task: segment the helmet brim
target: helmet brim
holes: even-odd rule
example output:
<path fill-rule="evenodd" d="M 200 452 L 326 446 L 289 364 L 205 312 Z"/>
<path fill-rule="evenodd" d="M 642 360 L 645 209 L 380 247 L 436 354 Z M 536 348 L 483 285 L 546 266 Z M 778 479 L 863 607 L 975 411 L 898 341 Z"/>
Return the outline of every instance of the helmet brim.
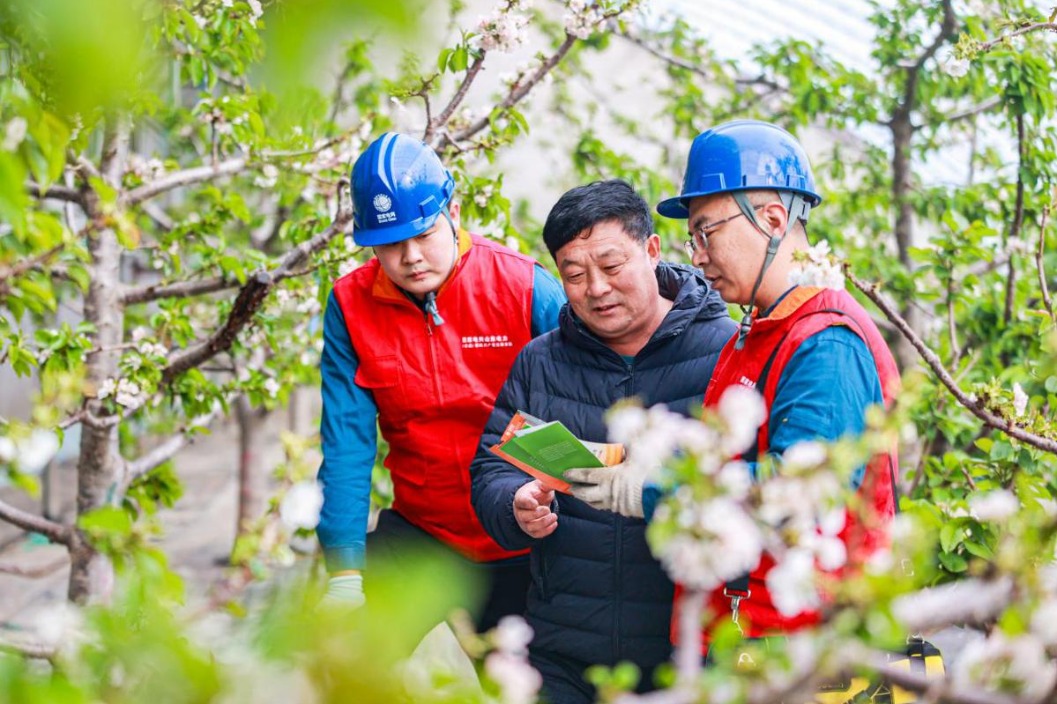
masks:
<path fill-rule="evenodd" d="M 678 196 L 669 198 L 662 201 L 656 206 L 657 212 L 664 217 L 674 219 L 689 219 L 689 213 L 687 205 L 689 198 L 695 197 L 692 193 L 690 196 Z"/>

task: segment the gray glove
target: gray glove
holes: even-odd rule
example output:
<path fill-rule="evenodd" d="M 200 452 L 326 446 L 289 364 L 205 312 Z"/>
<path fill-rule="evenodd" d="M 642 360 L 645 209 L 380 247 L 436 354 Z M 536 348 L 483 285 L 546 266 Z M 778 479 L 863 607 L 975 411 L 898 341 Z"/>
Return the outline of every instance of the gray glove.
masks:
<path fill-rule="evenodd" d="M 598 468 L 576 468 L 565 471 L 562 478 L 571 483 L 570 494 L 597 509 L 610 511 L 633 518 L 643 518 L 642 487 L 650 471 L 622 464 Z"/>
<path fill-rule="evenodd" d="M 334 576 L 329 579 L 327 590 L 322 600 L 322 604 L 328 607 L 358 608 L 365 603 L 365 598 L 362 585 L 362 575 L 356 574 L 354 575 L 342 575 Z"/>

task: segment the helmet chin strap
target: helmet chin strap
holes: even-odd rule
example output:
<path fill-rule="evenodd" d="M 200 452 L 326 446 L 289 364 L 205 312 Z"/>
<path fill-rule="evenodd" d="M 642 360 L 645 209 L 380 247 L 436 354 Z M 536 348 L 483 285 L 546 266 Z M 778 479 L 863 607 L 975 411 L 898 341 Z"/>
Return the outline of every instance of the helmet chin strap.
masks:
<path fill-rule="evenodd" d="M 741 307 L 743 315 L 739 325 L 738 337 L 735 343 L 735 350 L 743 349 L 753 321 L 752 312 L 755 306 L 755 300 L 767 270 L 774 260 L 783 238 L 790 232 L 798 219 L 802 219 L 806 222 L 810 208 L 805 199 L 799 194 L 789 191 L 780 191 L 781 200 L 787 211 L 788 215 L 785 231 L 780 235 L 769 232 L 761 225 L 756 216 L 756 211 L 750 202 L 746 191 L 736 191 L 732 195 L 740 210 L 759 232 L 768 238 L 768 244 L 764 260 L 752 290 L 748 304 Z"/>
<path fill-rule="evenodd" d="M 431 316 L 435 325 L 438 326 L 443 325 L 445 322 L 439 312 L 436 300 L 437 295 L 437 291 L 430 291 L 425 295 L 424 302 L 424 311 Z M 442 212 L 451 227 L 453 234 L 453 254 L 451 264 L 449 268 L 449 276 L 454 267 L 458 257 L 458 232 L 447 208 L 443 208 Z"/>

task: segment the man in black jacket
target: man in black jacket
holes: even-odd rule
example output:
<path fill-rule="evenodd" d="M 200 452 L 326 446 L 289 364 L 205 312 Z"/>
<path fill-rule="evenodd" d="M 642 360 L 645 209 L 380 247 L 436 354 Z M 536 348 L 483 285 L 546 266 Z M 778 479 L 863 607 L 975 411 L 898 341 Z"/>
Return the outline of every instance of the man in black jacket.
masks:
<path fill-rule="evenodd" d="M 611 180 L 574 188 L 561 197 L 550 213 L 542 234 L 555 261 L 569 302 L 559 314 L 559 328 L 532 341 L 521 351 L 498 397 L 471 468 L 473 506 L 486 531 L 505 549 L 531 548 L 532 579 L 526 616 L 535 634 L 530 650 L 531 663 L 544 675 L 544 696 L 553 704 L 594 701 L 595 691 L 582 675 L 589 665 L 630 661 L 641 669 L 640 691 L 651 689 L 653 669 L 670 658 L 669 629 L 673 586 L 647 547 L 644 522 L 612 511 L 642 515 L 630 503 L 641 502 L 642 475 L 615 468 L 602 483 L 587 487 L 591 505 L 574 497 L 586 488 L 574 488 L 574 496 L 557 496 L 524 473 L 489 452 L 516 411 L 521 410 L 545 420 L 559 420 L 584 441 L 607 441 L 604 413 L 618 400 L 635 397 L 646 407 L 661 403 L 676 412 L 691 416 L 699 408 L 719 352 L 736 328 L 723 302 L 696 270 L 660 262 L 660 244 L 647 203 L 624 181 Z"/>

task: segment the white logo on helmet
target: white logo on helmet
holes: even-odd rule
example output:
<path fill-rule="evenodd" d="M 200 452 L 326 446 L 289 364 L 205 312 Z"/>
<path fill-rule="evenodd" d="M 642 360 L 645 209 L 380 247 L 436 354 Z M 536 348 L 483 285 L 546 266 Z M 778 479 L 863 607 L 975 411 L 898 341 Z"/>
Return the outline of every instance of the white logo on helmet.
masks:
<path fill-rule="evenodd" d="M 384 213 L 390 210 L 392 206 L 392 201 L 387 195 L 379 193 L 375 196 L 372 202 L 377 211 L 381 213 Z"/>

